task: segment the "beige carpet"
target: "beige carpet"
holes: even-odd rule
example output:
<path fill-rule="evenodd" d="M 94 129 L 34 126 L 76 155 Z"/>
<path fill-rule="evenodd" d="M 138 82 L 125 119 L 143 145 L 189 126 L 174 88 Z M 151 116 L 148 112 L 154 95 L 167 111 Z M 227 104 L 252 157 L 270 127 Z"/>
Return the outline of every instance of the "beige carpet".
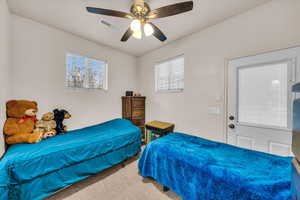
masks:
<path fill-rule="evenodd" d="M 126 165 L 123 169 L 121 165 L 118 165 L 80 182 L 76 183 L 69 187 L 46 199 L 49 200 L 181 200 L 174 192 L 170 191 L 166 192 L 166 193 L 162 191 L 163 186 L 149 179 L 145 179 L 141 177 L 138 173 L 137 164 L 137 156 L 125 162 Z"/>

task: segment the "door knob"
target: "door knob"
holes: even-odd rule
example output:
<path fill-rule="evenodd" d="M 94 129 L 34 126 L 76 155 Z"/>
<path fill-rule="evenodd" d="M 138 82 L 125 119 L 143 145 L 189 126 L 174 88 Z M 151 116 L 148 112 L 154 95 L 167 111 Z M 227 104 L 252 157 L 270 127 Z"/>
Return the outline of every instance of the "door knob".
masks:
<path fill-rule="evenodd" d="M 229 126 L 227 126 L 231 129 L 234 129 L 235 127 L 235 125 L 233 124 L 229 124 Z"/>
<path fill-rule="evenodd" d="M 234 116 L 229 116 L 229 120 L 234 120 L 235 119 Z"/>

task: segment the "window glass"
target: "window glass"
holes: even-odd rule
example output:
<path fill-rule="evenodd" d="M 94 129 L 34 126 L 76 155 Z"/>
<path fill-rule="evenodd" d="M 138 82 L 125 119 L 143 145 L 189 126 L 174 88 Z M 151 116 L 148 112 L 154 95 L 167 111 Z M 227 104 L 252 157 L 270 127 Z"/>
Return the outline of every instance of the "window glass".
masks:
<path fill-rule="evenodd" d="M 180 57 L 173 58 L 166 61 L 160 63 L 156 65 L 156 91 L 182 91 L 184 88 L 184 56 L 178 56 Z"/>
<path fill-rule="evenodd" d="M 67 87 L 78 88 L 101 89 L 107 89 L 107 63 L 104 61 L 91 58 L 72 54 L 67 53 L 66 58 L 66 77 Z"/>
<path fill-rule="evenodd" d="M 287 128 L 288 126 L 288 78 L 288 63 L 279 63 L 275 64 L 265 65 L 254 67 L 244 68 L 240 68 L 238 72 L 238 118 L 239 122 L 270 126 L 273 126 Z"/>

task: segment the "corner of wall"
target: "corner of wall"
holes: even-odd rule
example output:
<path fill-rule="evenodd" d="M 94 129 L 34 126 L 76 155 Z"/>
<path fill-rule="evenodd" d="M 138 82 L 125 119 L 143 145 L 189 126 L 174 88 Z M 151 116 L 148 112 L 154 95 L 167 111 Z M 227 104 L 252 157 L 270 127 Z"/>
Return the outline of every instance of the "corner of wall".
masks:
<path fill-rule="evenodd" d="M 10 88 L 11 62 L 11 14 L 9 10 L 8 5 L 6 0 L 1 0 L 0 3 L 0 43 L 4 45 L 0 45 L 0 83 L 1 87 L 0 96 L 0 126 L 2 131 L 5 120 L 6 116 L 5 111 L 6 110 L 5 105 L 6 101 L 10 98 L 10 94 L 11 86 Z M 0 157 L 4 154 L 5 150 L 5 143 L 4 138 L 2 133 L 0 133 Z"/>

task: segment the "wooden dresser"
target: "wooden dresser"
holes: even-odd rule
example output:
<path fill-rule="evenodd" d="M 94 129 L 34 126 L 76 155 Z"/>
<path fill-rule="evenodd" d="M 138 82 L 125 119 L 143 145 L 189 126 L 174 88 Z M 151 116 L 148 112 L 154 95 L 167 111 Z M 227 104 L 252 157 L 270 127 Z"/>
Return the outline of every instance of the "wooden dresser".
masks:
<path fill-rule="evenodd" d="M 127 119 L 133 122 L 133 124 L 141 128 L 143 136 L 144 136 L 145 130 L 145 103 L 146 97 L 122 97 L 122 118 Z"/>

